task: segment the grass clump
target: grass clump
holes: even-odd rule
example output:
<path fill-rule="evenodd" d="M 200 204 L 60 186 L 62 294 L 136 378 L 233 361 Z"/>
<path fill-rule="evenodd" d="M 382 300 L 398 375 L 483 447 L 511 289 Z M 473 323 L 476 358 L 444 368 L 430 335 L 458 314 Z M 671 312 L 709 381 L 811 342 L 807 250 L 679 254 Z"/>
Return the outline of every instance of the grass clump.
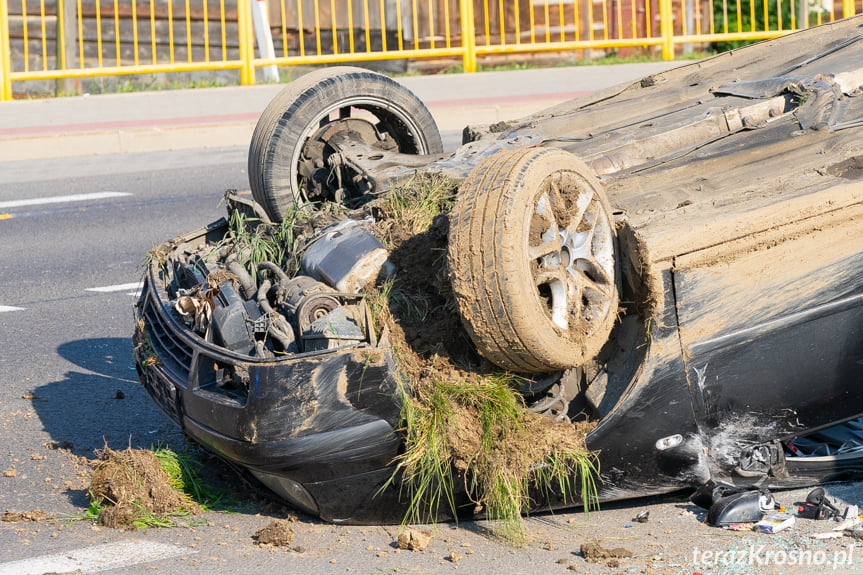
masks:
<path fill-rule="evenodd" d="M 300 270 L 301 244 L 301 230 L 304 230 L 307 217 L 300 207 L 288 209 L 282 222 L 274 223 L 249 215 L 240 209 L 230 210 L 230 232 L 229 239 L 234 245 L 234 250 L 241 265 L 245 267 L 256 282 L 259 264 L 263 262 L 271 262 L 286 270 L 289 276 L 295 275 Z"/>
<path fill-rule="evenodd" d="M 385 205 L 387 220 L 396 223 L 407 233 L 413 235 L 427 232 L 431 226 L 435 218 L 448 212 L 454 204 L 457 186 L 453 180 L 441 175 L 416 175 L 408 181 L 393 188 L 386 198 Z"/>
<path fill-rule="evenodd" d="M 223 496 L 214 492 L 211 488 L 202 481 L 200 474 L 202 465 L 198 459 L 189 454 L 179 454 L 166 447 L 160 447 L 153 450 L 153 454 L 168 476 L 170 485 L 176 490 L 189 496 L 203 510 L 208 510 L 222 502 Z"/>
<path fill-rule="evenodd" d="M 450 373 L 443 379 L 432 366 L 429 377 L 416 382 L 412 394 L 403 398 L 402 416 L 406 447 L 397 464 L 403 487 L 408 492 L 409 508 L 404 521 L 414 523 L 435 522 L 442 507 L 454 515 L 481 512 L 494 524 L 498 533 L 516 544 L 523 543 L 525 535 L 523 517 L 534 505 L 533 495 L 538 494 L 544 501 L 555 494 L 567 502 L 583 501 L 587 510 L 595 499 L 594 475 L 597 471 L 597 459 L 584 446 L 584 437 L 589 427 L 557 423 L 525 409 L 523 398 L 513 387 L 513 375 L 498 373 L 455 381 Z M 458 491 L 463 490 L 468 501 L 475 507 L 471 510 L 457 509 Z"/>
<path fill-rule="evenodd" d="M 153 527 L 168 527 L 177 525 L 175 518 L 196 515 L 208 509 L 207 505 L 219 500 L 201 481 L 198 472 L 200 466 L 192 457 L 178 454 L 167 448 L 162 447 L 150 450 L 128 448 L 122 451 L 115 451 L 107 447 L 99 452 L 88 491 L 90 506 L 82 516 L 108 527 L 131 529 Z M 193 522 L 183 523 L 188 526 L 197 523 Z"/>

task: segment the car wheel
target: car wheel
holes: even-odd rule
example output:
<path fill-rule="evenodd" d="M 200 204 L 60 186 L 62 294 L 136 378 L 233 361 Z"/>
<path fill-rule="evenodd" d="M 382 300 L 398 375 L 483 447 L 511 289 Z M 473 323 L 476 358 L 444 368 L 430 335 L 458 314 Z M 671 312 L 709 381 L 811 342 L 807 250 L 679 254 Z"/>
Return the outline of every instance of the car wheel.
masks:
<path fill-rule="evenodd" d="M 448 250 L 451 280 L 461 318 L 478 351 L 489 361 L 510 371 L 535 373 L 580 366 L 595 356 L 606 342 L 617 316 L 618 296 L 615 278 L 615 235 L 610 208 L 599 181 L 581 161 L 566 151 L 548 148 L 531 148 L 500 152 L 482 161 L 461 185 L 451 216 Z"/>
<path fill-rule="evenodd" d="M 248 164 L 250 184 L 254 199 L 262 205 L 272 220 L 281 221 L 289 207 L 297 203 L 323 202 L 338 197 L 333 188 L 335 184 L 327 160 L 334 151 L 326 142 L 336 133 L 347 130 L 356 132 L 367 144 L 402 153 L 429 154 L 442 152 L 441 138 L 434 120 L 425 105 L 408 89 L 388 77 L 359 68 L 335 67 L 308 73 L 290 84 L 273 99 L 260 117 L 253 134 L 249 151 Z"/>

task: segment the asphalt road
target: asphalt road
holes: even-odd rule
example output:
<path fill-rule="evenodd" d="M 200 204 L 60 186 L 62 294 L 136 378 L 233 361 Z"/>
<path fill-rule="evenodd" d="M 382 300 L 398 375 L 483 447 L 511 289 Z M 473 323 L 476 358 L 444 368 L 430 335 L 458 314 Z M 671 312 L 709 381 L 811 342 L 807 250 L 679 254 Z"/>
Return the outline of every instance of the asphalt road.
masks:
<path fill-rule="evenodd" d="M 132 305 L 146 252 L 158 243 L 223 216 L 220 199 L 225 188 L 247 189 L 246 147 L 238 147 L 0 162 L 0 512 L 42 510 L 56 520 L 33 522 L 0 521 L 0 575 L 76 572 L 155 573 L 429 573 L 464 571 L 471 573 L 685 573 L 863 573 L 863 550 L 849 547 L 849 539 L 816 540 L 812 534 L 831 530 L 824 522 L 807 522 L 774 536 L 726 531 L 704 525 L 704 512 L 687 502 L 687 493 L 608 504 L 586 516 L 580 510 L 535 515 L 526 520 L 528 539 L 519 549 L 490 535 L 486 521 L 438 525 L 430 549 L 419 554 L 395 549 L 398 526 L 345 527 L 325 524 L 302 514 L 293 526 L 296 537 L 292 548 L 266 548 L 255 545 L 254 533 L 287 511 L 254 495 L 217 461 L 204 459 L 206 477 L 233 490 L 231 511 L 208 511 L 193 526 L 128 532 L 97 527 L 80 518 L 87 508 L 88 469 L 80 458 L 93 458 L 96 449 L 167 445 L 178 451 L 193 450 L 138 386 L 132 359 Z M 633 557 L 618 559 L 618 566 L 587 562 L 578 550 L 590 541 L 630 551 Z M 863 502 L 863 490 L 857 483 L 829 486 L 830 494 L 853 503 Z M 816 551 L 807 563 L 789 563 L 788 550 Z M 776 494 L 784 505 L 802 500 L 807 490 Z M 459 131 L 444 132 L 446 148 L 457 146 Z M 632 520 L 641 511 L 650 511 L 647 524 Z"/>

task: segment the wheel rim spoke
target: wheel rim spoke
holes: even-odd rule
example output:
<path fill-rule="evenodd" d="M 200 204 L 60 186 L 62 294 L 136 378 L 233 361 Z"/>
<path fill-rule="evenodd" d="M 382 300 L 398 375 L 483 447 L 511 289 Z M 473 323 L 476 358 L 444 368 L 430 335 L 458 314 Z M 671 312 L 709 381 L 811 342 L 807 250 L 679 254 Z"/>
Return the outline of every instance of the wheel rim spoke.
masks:
<path fill-rule="evenodd" d="M 546 188 L 536 199 L 531 234 L 532 244 L 528 248 L 528 255 L 534 263 L 534 281 L 539 295 L 546 303 L 546 308 L 552 322 L 562 330 L 604 317 L 613 291 L 613 256 L 611 252 L 611 229 L 593 190 L 579 181 L 567 180 L 559 172 L 549 178 Z"/>
<path fill-rule="evenodd" d="M 588 210 L 594 203 L 594 194 L 593 190 L 587 188 L 582 190 L 584 193 L 579 194 L 576 204 L 576 209 L 571 218 L 566 230 L 571 234 L 576 233 Z"/>
<path fill-rule="evenodd" d="M 536 285 L 540 292 L 545 294 L 549 314 L 553 323 L 563 330 L 568 330 L 573 308 L 571 302 L 576 294 L 573 293 L 573 286 L 568 273 L 563 267 L 552 269 L 543 270 L 535 276 Z"/>
<path fill-rule="evenodd" d="M 547 194 L 543 194 L 537 202 L 535 208 L 532 224 L 539 229 L 538 239 L 539 244 L 535 246 L 528 246 L 528 252 L 529 256 L 532 260 L 536 260 L 554 253 L 559 253 L 561 248 L 559 229 L 551 208 L 551 203 Z"/>

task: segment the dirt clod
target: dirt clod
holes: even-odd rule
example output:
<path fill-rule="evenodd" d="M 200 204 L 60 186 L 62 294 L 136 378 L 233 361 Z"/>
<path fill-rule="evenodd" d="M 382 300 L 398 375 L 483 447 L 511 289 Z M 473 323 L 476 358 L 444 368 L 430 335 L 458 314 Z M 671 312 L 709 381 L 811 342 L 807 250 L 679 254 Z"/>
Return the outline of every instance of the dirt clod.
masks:
<path fill-rule="evenodd" d="M 291 526 L 292 521 L 289 519 L 277 519 L 272 521 L 265 527 L 257 531 L 255 534 L 256 543 L 260 545 L 279 546 L 287 546 L 291 544 L 295 536 L 294 532 Z"/>
<path fill-rule="evenodd" d="M 424 530 L 409 529 L 399 534 L 397 544 L 398 548 L 414 551 L 425 551 L 428 547 L 431 541 L 432 535 L 430 531 Z"/>
<path fill-rule="evenodd" d="M 628 558 L 633 556 L 632 552 L 625 548 L 621 548 L 608 549 L 603 547 L 597 542 L 590 542 L 581 544 L 580 551 L 585 560 L 591 563 L 604 563 L 611 567 L 615 567 L 619 566 L 619 558 Z"/>
<path fill-rule="evenodd" d="M 457 562 L 462 559 L 462 556 L 456 551 L 452 551 L 449 555 L 448 557 L 449 561 L 453 562 L 453 563 Z"/>

